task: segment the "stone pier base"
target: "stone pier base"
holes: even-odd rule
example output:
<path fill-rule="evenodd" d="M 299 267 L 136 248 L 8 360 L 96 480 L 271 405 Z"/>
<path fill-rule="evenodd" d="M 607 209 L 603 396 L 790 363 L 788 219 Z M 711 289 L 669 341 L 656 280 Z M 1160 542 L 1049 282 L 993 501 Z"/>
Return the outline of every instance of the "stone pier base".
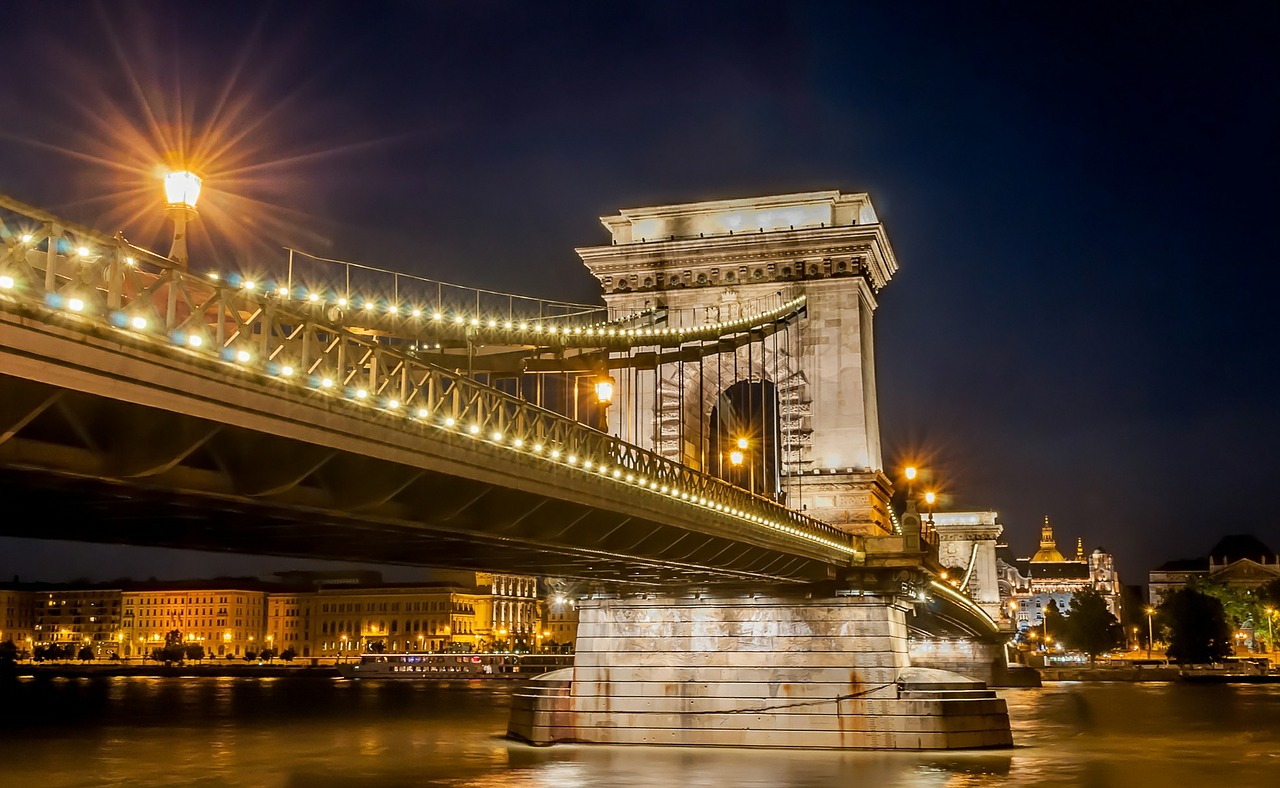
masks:
<path fill-rule="evenodd" d="M 983 682 L 989 687 L 1041 687 L 1040 674 L 1030 667 L 1009 663 L 1004 644 L 969 639 L 949 638 L 921 638 L 910 640 L 908 651 L 911 664 L 917 667 L 926 667 L 948 671 Z"/>
<path fill-rule="evenodd" d="M 945 671 L 910 666 L 904 610 L 891 596 L 835 596 L 823 599 L 770 597 L 694 598 L 669 596 L 646 599 L 596 599 L 582 602 L 574 668 L 547 674 L 515 691 L 508 734 L 536 744 L 571 742 L 797 748 L 924 749 L 1008 747 L 1012 742 L 1006 704 L 980 682 Z"/>

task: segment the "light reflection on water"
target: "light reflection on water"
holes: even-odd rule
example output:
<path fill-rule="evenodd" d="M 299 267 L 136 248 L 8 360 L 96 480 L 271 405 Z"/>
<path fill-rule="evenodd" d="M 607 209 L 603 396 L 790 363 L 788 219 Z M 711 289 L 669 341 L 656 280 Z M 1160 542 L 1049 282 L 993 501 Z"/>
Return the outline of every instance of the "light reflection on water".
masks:
<path fill-rule="evenodd" d="M 21 680 L 0 685 L 0 786 L 262 786 L 271 788 L 313 786 L 455 786 L 459 788 L 618 788 L 636 786 L 911 786 L 1076 785 L 1089 786 L 1280 785 L 1280 685 L 1053 684 L 1040 689 L 1006 691 L 1018 746 L 1011 750 L 940 753 L 856 752 L 576 746 L 535 748 L 503 740 L 511 683 L 351 682 L 323 679 L 129 678 Z"/>

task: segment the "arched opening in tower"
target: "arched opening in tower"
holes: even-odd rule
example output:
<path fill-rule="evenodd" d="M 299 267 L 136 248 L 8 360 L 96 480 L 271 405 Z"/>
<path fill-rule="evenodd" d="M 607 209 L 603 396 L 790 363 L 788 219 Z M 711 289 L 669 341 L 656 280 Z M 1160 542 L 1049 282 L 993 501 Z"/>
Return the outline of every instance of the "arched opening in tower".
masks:
<path fill-rule="evenodd" d="M 780 434 L 778 416 L 778 396 L 776 384 L 768 381 L 738 381 L 725 389 L 711 409 L 708 442 L 708 471 L 732 484 L 774 500 L 780 497 Z"/>

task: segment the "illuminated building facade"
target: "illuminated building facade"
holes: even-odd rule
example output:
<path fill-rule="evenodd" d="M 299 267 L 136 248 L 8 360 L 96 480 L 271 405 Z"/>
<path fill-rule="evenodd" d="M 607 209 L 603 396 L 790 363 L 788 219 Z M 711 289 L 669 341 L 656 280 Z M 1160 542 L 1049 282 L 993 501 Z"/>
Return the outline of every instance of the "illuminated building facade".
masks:
<path fill-rule="evenodd" d="M 491 597 L 467 588 L 444 584 L 320 588 L 311 595 L 313 656 L 330 657 L 359 654 L 375 644 L 389 652 L 416 651 L 472 651 L 487 648 L 491 642 Z"/>
<path fill-rule="evenodd" d="M 13 641 L 19 651 L 30 651 L 34 644 L 34 592 L 18 588 L 0 588 L 0 642 Z"/>
<path fill-rule="evenodd" d="M 269 592 L 266 597 L 267 618 L 265 639 L 267 648 L 273 649 L 278 655 L 290 649 L 299 657 L 312 657 L 312 627 L 314 594 L 307 592 Z"/>
<path fill-rule="evenodd" d="M 121 603 L 122 593 L 119 588 L 89 588 L 52 589 L 35 593 L 33 608 L 33 628 L 34 646 L 56 644 L 78 650 L 84 646 L 90 646 L 98 657 L 107 656 L 118 649 L 120 642 Z"/>
<path fill-rule="evenodd" d="M 1247 590 L 1256 589 L 1280 579 L 1280 559 L 1272 549 L 1252 535 L 1230 535 L 1222 538 L 1210 551 L 1208 555 L 1200 558 L 1167 562 L 1149 573 L 1149 598 L 1152 605 L 1160 605 L 1167 595 L 1196 579 L 1237 589 Z"/>
<path fill-rule="evenodd" d="M 489 595 L 492 601 L 488 627 L 491 638 L 495 641 L 506 641 L 511 648 L 519 650 L 533 650 L 542 636 L 542 630 L 538 608 L 537 578 L 531 576 L 502 574 L 476 573 L 476 584 L 480 593 Z"/>
<path fill-rule="evenodd" d="M 264 647 L 265 607 L 266 592 L 250 583 L 213 583 L 203 586 L 193 583 L 174 583 L 124 591 L 121 629 L 126 645 L 123 656 L 149 655 L 153 649 L 163 647 L 169 637 L 174 637 L 182 642 L 203 645 L 207 657 L 243 656 L 247 651 L 257 651 Z"/>
<path fill-rule="evenodd" d="M 1113 556 L 1099 547 L 1086 557 L 1082 542 L 1078 539 L 1074 559 L 1068 559 L 1058 550 L 1052 527 L 1047 516 L 1042 527 L 1039 549 L 1031 558 L 1014 559 L 1006 546 L 997 550 L 997 573 L 1001 604 L 1019 631 L 1043 625 L 1045 611 L 1051 600 L 1060 612 L 1066 613 L 1075 594 L 1086 589 L 1096 590 L 1103 598 L 1109 610 L 1119 621 L 1122 617 L 1122 590 Z"/>
<path fill-rule="evenodd" d="M 0 589 L 0 640 L 12 638 L 22 651 L 54 642 L 67 646 L 93 645 L 97 659 L 116 653 L 128 659 L 148 656 L 171 641 L 202 645 L 207 658 L 241 657 L 250 652 L 293 650 L 297 658 L 331 658 L 358 654 L 372 647 L 392 651 L 479 651 L 497 647 L 535 651 L 550 634 L 542 619 L 536 578 L 530 576 L 458 573 L 461 582 L 383 585 L 375 573 L 337 577 L 314 573 L 287 573 L 286 583 L 267 583 L 248 578 L 133 584 L 121 588 L 13 587 Z"/>

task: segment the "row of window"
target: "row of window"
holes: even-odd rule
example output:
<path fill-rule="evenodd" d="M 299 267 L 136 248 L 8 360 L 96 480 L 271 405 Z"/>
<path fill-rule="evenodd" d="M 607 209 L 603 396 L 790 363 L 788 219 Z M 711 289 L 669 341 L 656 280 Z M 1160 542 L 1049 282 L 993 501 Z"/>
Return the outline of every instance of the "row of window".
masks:
<path fill-rule="evenodd" d="M 157 615 L 215 615 L 213 607 L 196 608 L 186 607 L 171 608 L 165 609 L 147 606 L 138 608 L 136 615 L 152 616 Z M 227 615 L 229 608 L 221 607 L 217 609 L 216 615 Z M 134 615 L 135 611 L 131 609 L 126 609 L 124 616 Z M 243 608 L 237 608 L 237 615 L 243 615 Z"/>
<path fill-rule="evenodd" d="M 450 625 L 450 620 L 405 620 L 403 626 L 405 632 L 420 632 L 437 631 L 442 628 Z M 336 622 L 322 622 L 321 634 L 366 631 L 365 622 L 349 621 L 338 621 Z M 381 621 L 375 626 L 370 621 L 368 628 L 378 632 L 396 634 L 401 630 L 400 622 L 393 619 L 390 623 L 390 628 L 385 620 Z M 471 623 L 466 621 L 457 621 L 456 626 L 460 633 L 470 631 Z"/>
<path fill-rule="evenodd" d="M 375 603 L 371 602 L 363 605 L 359 603 L 322 603 L 321 609 L 323 613 L 383 612 L 401 613 L 401 602 L 388 602 Z M 474 612 L 474 606 L 465 603 L 446 601 L 430 601 L 426 602 L 404 602 L 404 612 L 443 612 L 451 609 L 455 612 Z"/>
<path fill-rule="evenodd" d="M 214 597 L 210 596 L 195 599 L 180 597 L 154 597 L 136 598 L 137 603 L 145 605 L 179 605 L 202 604 L 214 604 Z M 229 596 L 222 596 L 217 598 L 219 604 L 227 604 Z M 126 598 L 124 601 L 127 606 L 133 606 L 135 598 Z M 242 596 L 234 597 L 236 603 L 243 604 L 246 599 Z"/>

